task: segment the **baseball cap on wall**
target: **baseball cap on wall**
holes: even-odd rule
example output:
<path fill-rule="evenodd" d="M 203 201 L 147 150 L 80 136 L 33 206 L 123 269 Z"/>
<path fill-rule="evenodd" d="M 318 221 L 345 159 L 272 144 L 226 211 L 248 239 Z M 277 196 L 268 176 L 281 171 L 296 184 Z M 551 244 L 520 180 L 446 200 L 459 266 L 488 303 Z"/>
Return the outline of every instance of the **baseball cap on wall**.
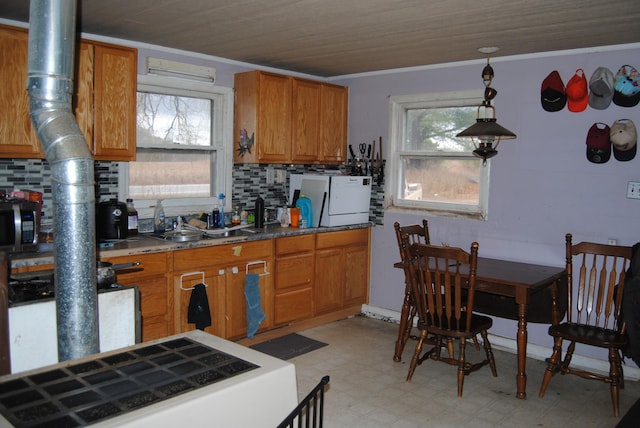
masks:
<path fill-rule="evenodd" d="M 640 77 L 638 71 L 633 67 L 629 65 L 623 65 L 618 71 L 615 78 L 613 101 L 616 105 L 624 107 L 632 107 L 637 105 L 640 101 Z"/>
<path fill-rule="evenodd" d="M 565 107 L 567 99 L 564 83 L 563 82 L 558 71 L 554 70 L 543 80 L 541 87 L 541 102 L 543 109 L 549 112 L 556 112 L 561 110 Z"/>
<path fill-rule="evenodd" d="M 586 157 L 590 162 L 599 164 L 601 163 L 605 163 L 610 159 L 611 153 L 610 132 L 610 128 L 607 124 L 599 122 L 592 125 L 588 132 L 586 140 Z"/>
<path fill-rule="evenodd" d="M 569 81 L 566 86 L 567 104 L 569 111 L 576 112 L 581 112 L 585 110 L 588 104 L 588 87 L 586 78 L 583 69 L 577 69 L 573 77 Z"/>
<path fill-rule="evenodd" d="M 598 67 L 591 76 L 589 83 L 589 87 L 590 91 L 589 96 L 589 106 L 595 109 L 603 110 L 610 106 L 614 92 L 614 75 L 607 67 Z"/>
<path fill-rule="evenodd" d="M 618 161 L 627 161 L 631 160 L 635 157 L 637 149 L 637 133 L 636 128 L 632 120 L 628 119 L 619 119 L 621 120 L 616 120 L 610 129 L 610 141 L 612 145 L 614 156 Z"/>

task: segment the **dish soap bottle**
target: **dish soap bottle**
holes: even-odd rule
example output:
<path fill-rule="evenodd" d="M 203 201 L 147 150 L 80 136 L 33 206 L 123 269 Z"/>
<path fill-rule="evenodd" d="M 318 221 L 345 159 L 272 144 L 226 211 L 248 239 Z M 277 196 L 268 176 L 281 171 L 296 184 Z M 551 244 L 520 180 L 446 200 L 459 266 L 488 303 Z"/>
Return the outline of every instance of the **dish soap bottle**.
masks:
<path fill-rule="evenodd" d="M 313 227 L 312 211 L 311 200 L 307 197 L 305 195 L 301 195 L 298 199 L 295 206 L 300 208 L 300 228 L 306 228 Z"/>
<path fill-rule="evenodd" d="M 128 224 L 128 229 L 127 236 L 133 236 L 138 234 L 138 213 L 133 204 L 133 200 L 131 198 L 127 198 L 126 201 L 127 208 Z"/>
<path fill-rule="evenodd" d="M 154 233 L 159 234 L 164 234 L 166 230 L 165 219 L 165 213 L 160 199 L 158 199 L 154 210 Z"/>

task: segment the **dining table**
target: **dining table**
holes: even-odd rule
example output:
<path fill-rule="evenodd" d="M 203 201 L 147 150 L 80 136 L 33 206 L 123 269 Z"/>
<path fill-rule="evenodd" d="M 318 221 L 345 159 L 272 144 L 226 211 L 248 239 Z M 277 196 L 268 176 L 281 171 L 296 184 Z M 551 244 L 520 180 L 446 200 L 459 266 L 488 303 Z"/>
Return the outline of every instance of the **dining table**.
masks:
<path fill-rule="evenodd" d="M 473 311 L 503 318 L 517 320 L 517 330 L 516 334 L 517 352 L 516 397 L 522 399 L 526 398 L 526 357 L 528 336 L 527 329 L 527 322 L 555 324 L 560 322 L 567 310 L 567 273 L 565 268 L 491 258 L 478 257 L 476 276 L 475 298 Z M 394 361 L 399 362 L 412 326 L 414 311 L 409 283 L 405 280 L 405 294 L 401 312 L 399 331 L 394 354 Z M 396 262 L 394 268 L 406 269 L 403 262 Z"/>

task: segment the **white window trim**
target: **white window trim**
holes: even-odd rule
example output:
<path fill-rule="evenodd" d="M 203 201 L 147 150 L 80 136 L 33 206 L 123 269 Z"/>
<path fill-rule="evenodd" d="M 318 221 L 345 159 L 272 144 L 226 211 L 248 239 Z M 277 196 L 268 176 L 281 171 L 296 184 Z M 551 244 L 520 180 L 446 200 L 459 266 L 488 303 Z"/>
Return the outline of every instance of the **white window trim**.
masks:
<path fill-rule="evenodd" d="M 386 211 L 426 215 L 471 218 L 486 220 L 488 215 L 488 209 L 490 166 L 490 159 L 481 171 L 481 179 L 483 184 L 480 191 L 478 207 L 459 204 L 447 204 L 446 209 L 442 204 L 423 201 L 402 201 L 401 205 L 394 202 L 395 195 L 400 194 L 405 183 L 401 183 L 400 174 L 401 156 L 412 155 L 420 156 L 424 152 L 404 152 L 400 151 L 401 143 L 405 137 L 405 110 L 411 108 L 437 107 L 464 106 L 478 106 L 483 102 L 484 90 L 469 90 L 423 94 L 414 94 L 389 97 L 389 153 L 387 157 L 387 179 L 385 185 L 384 207 Z M 467 153 L 444 152 L 440 153 L 432 152 L 428 157 L 440 156 L 449 158 L 460 157 L 468 157 Z"/>
<path fill-rule="evenodd" d="M 208 93 L 213 98 L 217 99 L 218 104 L 214 110 L 214 123 L 222 125 L 214 128 L 213 140 L 211 149 L 216 151 L 219 160 L 215 169 L 215 181 L 217 185 L 218 193 L 225 193 L 225 210 L 230 210 L 231 204 L 233 157 L 233 122 L 234 94 L 232 88 L 223 87 L 203 82 L 152 75 L 138 75 L 138 89 L 159 92 L 169 91 L 177 95 L 200 97 L 206 97 Z M 214 197 L 206 198 L 188 198 L 163 200 L 163 205 L 167 216 L 173 216 L 212 210 L 214 205 L 218 202 L 218 198 Z M 120 200 L 124 200 L 128 197 L 129 179 L 129 162 L 119 162 L 119 182 L 118 191 Z M 133 201 L 140 218 L 153 218 L 153 205 L 143 201 Z M 201 146 L 197 146 L 197 150 L 207 150 Z M 141 145 L 140 147 L 154 147 L 147 145 Z M 185 146 L 180 148 L 188 149 L 192 147 Z"/>

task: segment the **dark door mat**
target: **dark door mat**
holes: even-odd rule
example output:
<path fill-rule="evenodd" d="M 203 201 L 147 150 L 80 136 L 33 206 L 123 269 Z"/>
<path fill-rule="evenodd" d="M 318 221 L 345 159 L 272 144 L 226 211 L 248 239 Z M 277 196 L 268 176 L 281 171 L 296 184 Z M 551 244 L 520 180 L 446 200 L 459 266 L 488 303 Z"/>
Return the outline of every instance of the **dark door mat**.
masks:
<path fill-rule="evenodd" d="M 250 348 L 283 360 L 287 360 L 323 347 L 328 345 L 327 344 L 295 333 L 292 333 L 287 335 L 251 346 Z"/>
<path fill-rule="evenodd" d="M 628 411 L 624 417 L 620 421 L 616 426 L 616 428 L 634 428 L 638 427 L 638 424 L 640 420 L 640 398 Z"/>

